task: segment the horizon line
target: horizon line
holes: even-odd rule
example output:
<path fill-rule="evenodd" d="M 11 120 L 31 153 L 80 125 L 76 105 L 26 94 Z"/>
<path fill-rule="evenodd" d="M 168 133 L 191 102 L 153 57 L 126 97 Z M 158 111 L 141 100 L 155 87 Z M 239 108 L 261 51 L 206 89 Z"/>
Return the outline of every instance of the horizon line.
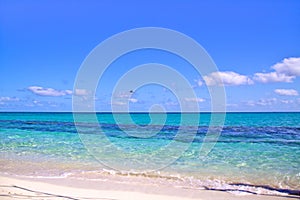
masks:
<path fill-rule="evenodd" d="M 237 111 L 215 112 L 208 111 L 198 112 L 182 112 L 178 111 L 162 112 L 149 112 L 143 111 L 123 112 L 115 112 L 105 111 L 87 112 L 83 112 L 63 111 L 0 111 L 0 113 L 69 113 L 88 114 L 94 114 L 92 113 L 101 114 L 202 114 L 200 113 L 207 114 L 214 113 L 218 114 L 218 113 L 222 114 L 231 113 L 300 113 L 300 111 Z"/>

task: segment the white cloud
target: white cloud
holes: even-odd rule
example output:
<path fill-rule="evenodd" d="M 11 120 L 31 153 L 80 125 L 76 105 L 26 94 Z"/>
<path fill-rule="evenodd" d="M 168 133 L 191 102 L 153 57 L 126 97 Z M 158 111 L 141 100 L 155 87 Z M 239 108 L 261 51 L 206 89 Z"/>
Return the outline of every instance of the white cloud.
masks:
<path fill-rule="evenodd" d="M 21 99 L 14 97 L 0 97 L 0 102 L 5 102 L 14 101 L 18 101 Z"/>
<path fill-rule="evenodd" d="M 80 96 L 87 96 L 89 93 L 89 91 L 85 89 L 75 89 L 75 95 Z"/>
<path fill-rule="evenodd" d="M 198 80 L 196 81 L 198 86 L 201 87 L 203 84 L 204 83 L 200 80 Z"/>
<path fill-rule="evenodd" d="M 275 89 L 274 92 L 280 95 L 293 96 L 298 96 L 298 92 L 296 90 L 292 89 Z"/>
<path fill-rule="evenodd" d="M 270 106 L 275 104 L 279 101 L 275 98 L 269 98 L 267 99 L 260 99 L 257 101 L 249 100 L 246 104 L 246 105 L 251 106 Z"/>
<path fill-rule="evenodd" d="M 228 86 L 233 85 L 248 85 L 253 84 L 253 81 L 248 77 L 244 75 L 239 74 L 235 72 L 230 71 L 227 71 L 223 72 L 214 72 L 208 75 L 209 76 L 204 76 L 203 79 L 205 80 L 206 84 L 210 86 L 215 85 L 221 85 L 223 84 Z"/>
<path fill-rule="evenodd" d="M 118 106 L 126 105 L 126 103 L 121 101 L 113 101 L 112 104 L 115 105 L 120 105 Z"/>
<path fill-rule="evenodd" d="M 202 98 L 185 98 L 184 100 L 188 102 L 203 102 L 206 100 Z"/>
<path fill-rule="evenodd" d="M 280 100 L 281 103 L 286 104 L 293 104 L 295 102 L 292 100 Z"/>
<path fill-rule="evenodd" d="M 63 96 L 72 94 L 72 91 L 70 90 L 56 90 L 52 88 L 45 88 L 38 86 L 29 86 L 31 87 L 26 88 L 30 91 L 35 94 L 42 96 Z"/>
<path fill-rule="evenodd" d="M 261 99 L 255 104 L 263 106 L 272 105 L 276 103 L 277 101 L 277 99 L 275 98 L 271 98 L 267 99 Z"/>
<path fill-rule="evenodd" d="M 0 105 L 4 105 L 9 102 L 16 102 L 20 101 L 20 99 L 15 97 L 0 97 Z"/>
<path fill-rule="evenodd" d="M 168 106 L 175 106 L 179 105 L 178 102 L 174 101 L 169 101 L 165 102 L 165 105 Z"/>
<path fill-rule="evenodd" d="M 293 57 L 289 58 L 285 58 L 282 62 L 278 63 L 277 63 L 270 68 L 274 69 L 277 72 L 281 74 L 284 74 L 288 76 L 300 76 L 300 57 L 298 58 Z"/>
<path fill-rule="evenodd" d="M 121 106 L 127 105 L 129 102 L 133 103 L 137 103 L 138 101 L 138 99 L 132 97 L 132 93 L 129 91 L 127 92 L 118 92 L 114 93 L 112 97 L 113 97 L 112 101 L 111 102 L 112 105 Z"/>
<path fill-rule="evenodd" d="M 121 92 L 114 94 L 114 97 L 117 98 L 126 98 L 126 99 L 130 97 L 131 97 L 132 94 L 129 92 Z"/>
<path fill-rule="evenodd" d="M 138 99 L 134 98 L 128 98 L 130 99 L 125 99 L 117 100 L 115 98 L 112 102 L 112 105 L 116 105 L 120 106 L 123 105 L 127 105 L 127 102 L 125 101 L 128 101 L 132 103 L 137 103 L 138 101 Z"/>
<path fill-rule="evenodd" d="M 129 98 L 128 100 L 133 103 L 139 102 L 138 101 L 138 99 L 133 98 Z"/>
<path fill-rule="evenodd" d="M 41 101 L 34 100 L 32 103 L 37 106 L 43 106 L 43 103 L 39 102 Z"/>
<path fill-rule="evenodd" d="M 292 82 L 295 77 L 296 76 L 287 76 L 286 74 L 282 74 L 275 72 L 271 72 L 269 73 L 255 73 L 254 76 L 254 80 L 258 81 L 259 82 L 265 83 L 274 82 Z"/>
<path fill-rule="evenodd" d="M 285 82 L 289 83 L 294 81 L 293 80 L 297 77 L 295 76 L 300 76 L 300 58 L 295 58 L 291 57 L 293 58 L 286 58 L 282 61 L 270 67 L 275 70 L 274 72 L 264 73 L 255 73 L 254 76 L 254 80 L 264 83 L 275 82 Z"/>
<path fill-rule="evenodd" d="M 250 100 L 246 102 L 246 105 L 251 106 L 255 106 L 255 102 L 256 101 Z"/>
<path fill-rule="evenodd" d="M 231 103 L 227 103 L 226 106 L 227 107 L 238 107 L 238 104 Z"/>
<path fill-rule="evenodd" d="M 64 90 L 67 95 L 69 95 L 73 94 L 73 91 L 71 90 Z"/>

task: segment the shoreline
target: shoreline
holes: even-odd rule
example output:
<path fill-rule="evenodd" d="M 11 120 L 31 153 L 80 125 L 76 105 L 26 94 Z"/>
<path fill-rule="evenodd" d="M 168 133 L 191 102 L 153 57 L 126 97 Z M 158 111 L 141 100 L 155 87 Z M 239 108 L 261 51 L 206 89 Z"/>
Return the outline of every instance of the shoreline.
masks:
<path fill-rule="evenodd" d="M 97 180 L 69 178 L 35 178 L 15 177 L 11 175 L 0 175 L 0 197 L 4 200 L 9 200 L 19 198 L 36 200 L 34 199 L 71 199 L 75 200 L 88 199 L 112 199 L 116 200 L 137 199 L 156 199 L 160 200 L 171 199 L 190 199 L 211 200 L 209 199 L 223 200 L 227 199 L 258 200 L 270 200 L 299 199 L 299 196 L 287 195 L 288 196 L 265 195 L 248 194 L 241 193 L 237 195 L 229 192 L 230 191 L 220 191 L 184 188 L 180 187 L 170 187 L 163 185 L 147 183 L 147 180 L 141 184 L 140 182 L 123 182 L 109 179 Z"/>

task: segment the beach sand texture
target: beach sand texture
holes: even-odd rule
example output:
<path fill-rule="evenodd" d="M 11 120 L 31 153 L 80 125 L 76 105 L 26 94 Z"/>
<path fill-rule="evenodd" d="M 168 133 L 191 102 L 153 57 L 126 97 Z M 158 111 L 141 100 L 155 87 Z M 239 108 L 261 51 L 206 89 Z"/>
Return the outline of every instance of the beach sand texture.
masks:
<path fill-rule="evenodd" d="M 137 184 L 129 184 L 112 182 L 108 181 L 102 182 L 95 182 L 90 180 L 62 179 L 40 179 L 30 178 L 22 179 L 6 176 L 2 176 L 0 179 L 0 198 L 3 200 L 22 199 L 42 200 L 64 199 L 79 200 L 92 200 L 97 199 L 102 200 L 134 200 L 147 199 L 151 200 L 156 199 L 156 200 L 175 199 L 173 200 L 182 199 L 193 199 L 214 200 L 212 199 L 221 200 L 231 199 L 254 200 L 272 200 L 295 199 L 299 198 L 295 196 L 277 196 L 242 194 L 237 195 L 227 192 L 203 190 L 194 190 L 182 188 L 176 188 L 143 184 L 135 185 Z"/>

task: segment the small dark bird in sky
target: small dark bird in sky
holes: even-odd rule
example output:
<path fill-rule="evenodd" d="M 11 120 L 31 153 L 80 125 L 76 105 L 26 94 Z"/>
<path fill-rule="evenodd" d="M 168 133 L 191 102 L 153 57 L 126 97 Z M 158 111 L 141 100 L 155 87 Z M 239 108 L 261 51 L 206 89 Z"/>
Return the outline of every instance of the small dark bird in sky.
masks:
<path fill-rule="evenodd" d="M 130 89 L 130 93 L 133 93 L 135 91 L 131 90 Z"/>

